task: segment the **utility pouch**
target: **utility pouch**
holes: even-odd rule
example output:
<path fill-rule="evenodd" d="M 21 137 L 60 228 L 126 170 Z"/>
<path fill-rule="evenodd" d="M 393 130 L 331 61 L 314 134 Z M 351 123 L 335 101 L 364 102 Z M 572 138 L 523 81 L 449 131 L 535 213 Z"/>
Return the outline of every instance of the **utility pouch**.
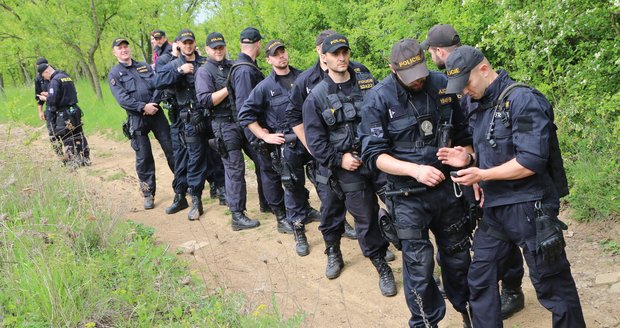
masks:
<path fill-rule="evenodd" d="M 283 162 L 281 166 L 282 170 L 281 175 L 281 181 L 284 187 L 285 188 L 290 191 L 294 191 L 298 180 L 297 177 L 292 170 L 289 164 Z"/>
<path fill-rule="evenodd" d="M 338 179 L 335 178 L 333 174 L 329 177 L 328 182 L 328 184 L 339 200 L 343 200 L 345 199 L 345 195 L 339 182 Z"/>
<path fill-rule="evenodd" d="M 566 224 L 558 219 L 557 216 L 550 216 L 542 210 L 541 202 L 536 202 L 536 208 L 537 216 L 535 220 L 536 226 L 536 253 L 542 253 L 543 261 L 549 265 L 553 264 L 559 260 L 565 246 L 562 230 L 566 230 L 568 228 Z"/>
<path fill-rule="evenodd" d="M 226 159 L 228 158 L 228 150 L 226 147 L 225 143 L 222 138 L 215 137 L 217 138 L 212 138 L 208 140 L 208 142 L 209 146 L 223 158 Z"/>
<path fill-rule="evenodd" d="M 437 147 L 440 148 L 447 147 L 451 147 L 451 137 L 453 128 L 452 124 L 444 123 L 439 128 L 437 136 L 438 140 L 437 141 Z"/>
<path fill-rule="evenodd" d="M 380 230 L 381 236 L 389 242 L 394 245 L 397 250 L 401 250 L 402 246 L 399 238 L 398 237 L 396 227 L 393 219 L 385 209 L 380 208 L 378 214 L 378 219 Z"/>
<path fill-rule="evenodd" d="M 279 155 L 277 150 L 270 152 L 269 155 L 271 159 L 272 167 L 276 173 L 277 173 L 281 176 L 282 176 L 283 170 L 283 166 Z"/>

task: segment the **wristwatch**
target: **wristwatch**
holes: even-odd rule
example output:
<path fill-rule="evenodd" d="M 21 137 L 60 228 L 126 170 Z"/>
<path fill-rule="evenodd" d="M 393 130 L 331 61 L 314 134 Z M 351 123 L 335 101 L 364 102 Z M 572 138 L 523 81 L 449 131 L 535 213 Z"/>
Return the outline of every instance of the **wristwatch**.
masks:
<path fill-rule="evenodd" d="M 177 69 L 178 74 L 179 73 L 183 73 L 183 70 L 181 66 L 180 65 Z"/>

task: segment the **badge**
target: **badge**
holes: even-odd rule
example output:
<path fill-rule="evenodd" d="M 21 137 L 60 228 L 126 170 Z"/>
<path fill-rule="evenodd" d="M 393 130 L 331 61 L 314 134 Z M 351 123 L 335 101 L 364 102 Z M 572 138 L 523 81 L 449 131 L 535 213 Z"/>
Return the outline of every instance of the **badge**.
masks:
<path fill-rule="evenodd" d="M 423 138 L 431 136 L 434 134 L 434 128 L 433 124 L 431 120 L 432 119 L 431 115 L 424 115 L 417 118 L 421 135 Z"/>
<path fill-rule="evenodd" d="M 379 138 L 383 138 L 383 128 L 380 126 L 376 126 L 378 127 L 371 127 L 370 132 L 372 136 Z"/>

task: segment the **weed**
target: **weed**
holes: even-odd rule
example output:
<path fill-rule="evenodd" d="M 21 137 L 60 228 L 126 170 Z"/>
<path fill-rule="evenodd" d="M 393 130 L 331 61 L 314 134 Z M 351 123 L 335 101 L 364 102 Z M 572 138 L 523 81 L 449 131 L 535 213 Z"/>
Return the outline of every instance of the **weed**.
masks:
<path fill-rule="evenodd" d="M 609 253 L 613 255 L 619 255 L 620 253 L 620 243 L 610 239 L 607 239 L 600 241 L 600 245 L 604 251 Z"/>

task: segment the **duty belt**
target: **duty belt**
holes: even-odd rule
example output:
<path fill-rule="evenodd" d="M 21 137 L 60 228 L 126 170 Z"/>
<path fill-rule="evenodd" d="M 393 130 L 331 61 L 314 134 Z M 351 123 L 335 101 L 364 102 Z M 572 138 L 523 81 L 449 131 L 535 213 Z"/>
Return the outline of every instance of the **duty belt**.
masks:
<path fill-rule="evenodd" d="M 234 118 L 233 117 L 229 115 L 230 116 L 212 116 L 212 119 L 211 117 L 212 122 L 221 123 L 230 123 L 235 122 Z"/>

